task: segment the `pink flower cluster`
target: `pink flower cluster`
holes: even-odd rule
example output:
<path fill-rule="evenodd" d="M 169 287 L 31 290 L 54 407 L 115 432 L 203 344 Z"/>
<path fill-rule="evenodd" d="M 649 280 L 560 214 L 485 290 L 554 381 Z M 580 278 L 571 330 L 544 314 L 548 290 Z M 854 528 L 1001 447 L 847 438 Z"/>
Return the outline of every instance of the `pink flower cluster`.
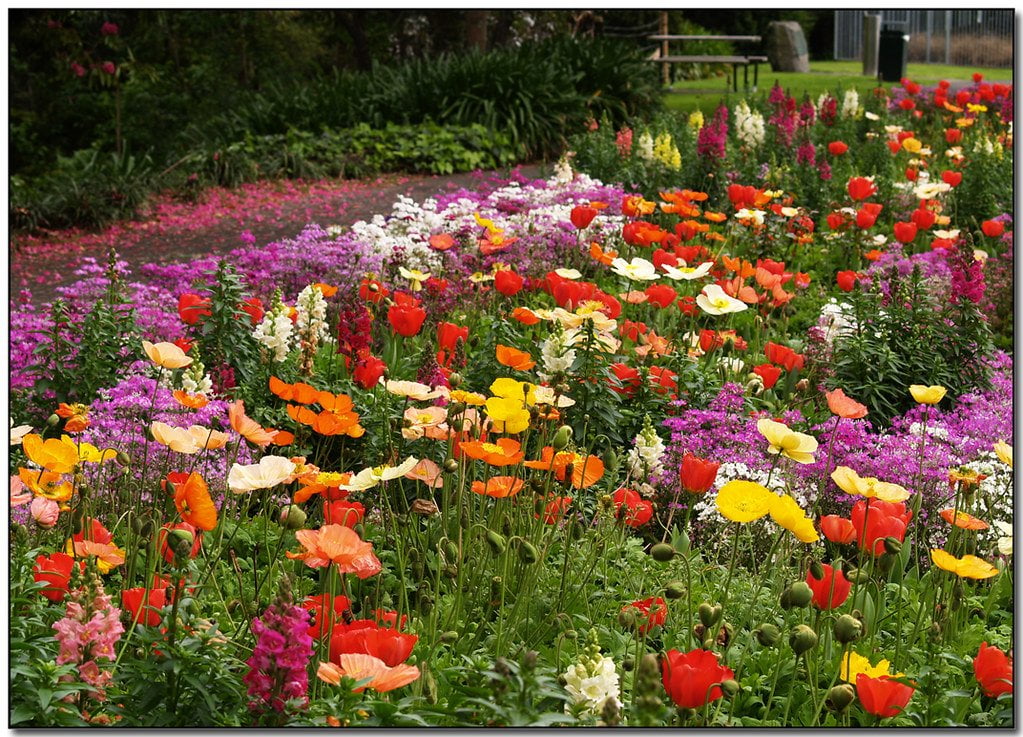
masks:
<path fill-rule="evenodd" d="M 78 665 L 78 673 L 82 681 L 93 687 L 90 697 L 100 700 L 105 699 L 105 688 L 113 678 L 112 671 L 103 669 L 97 661 L 102 658 L 111 661 L 116 659 L 115 646 L 124 630 L 120 620 L 121 610 L 113 605 L 110 598 L 105 592 L 100 581 L 96 580 L 90 587 L 77 588 L 70 592 L 65 617 L 53 625 L 59 645 L 57 664 L 73 663 Z"/>
<path fill-rule="evenodd" d="M 256 644 L 252 656 L 245 662 L 251 669 L 242 681 L 248 686 L 249 708 L 253 711 L 261 713 L 269 708 L 279 713 L 284 711 L 286 703 L 293 699 L 301 699 L 304 705 L 307 698 L 308 681 L 307 664 L 313 652 L 313 639 L 308 633 L 310 612 L 298 606 L 279 601 L 270 605 L 261 618 L 254 619 L 250 628 L 256 637 Z"/>

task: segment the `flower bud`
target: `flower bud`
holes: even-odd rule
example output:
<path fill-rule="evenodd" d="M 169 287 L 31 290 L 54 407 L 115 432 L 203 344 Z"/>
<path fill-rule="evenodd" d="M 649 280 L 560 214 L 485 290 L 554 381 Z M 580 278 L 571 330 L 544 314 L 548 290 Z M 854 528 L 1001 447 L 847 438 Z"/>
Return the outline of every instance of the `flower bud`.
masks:
<path fill-rule="evenodd" d="M 443 462 L 442 466 L 443 470 L 447 473 L 453 473 L 457 471 L 458 467 L 458 462 L 452 458 L 448 458 Z"/>
<path fill-rule="evenodd" d="M 448 377 L 448 383 L 451 389 L 456 389 L 462 384 L 464 380 L 461 374 L 456 372 L 452 372 Z"/>
<path fill-rule="evenodd" d="M 799 581 L 790 585 L 790 599 L 794 607 L 805 607 L 812 601 L 813 595 L 813 591 L 805 581 Z"/>
<path fill-rule="evenodd" d="M 809 570 L 814 579 L 823 580 L 825 573 L 821 562 L 815 559 L 811 562 Z"/>
<path fill-rule="evenodd" d="M 834 634 L 837 641 L 843 644 L 851 642 L 859 638 L 863 632 L 863 625 L 861 621 L 848 614 L 843 614 L 834 622 Z"/>
<path fill-rule="evenodd" d="M 656 561 L 663 562 L 668 562 L 675 556 L 675 550 L 669 543 L 661 542 L 651 546 L 650 554 Z"/>
<path fill-rule="evenodd" d="M 795 653 L 800 655 L 808 651 L 816 646 L 818 642 L 818 636 L 808 625 L 798 625 L 792 631 L 789 639 L 789 643 Z"/>
<path fill-rule="evenodd" d="M 552 441 L 552 446 L 555 450 L 560 451 L 567 447 L 572 438 L 573 432 L 571 427 L 567 425 L 562 425 L 556 432 Z"/>
<path fill-rule="evenodd" d="M 849 581 L 856 583 L 863 584 L 869 582 L 869 574 L 865 570 L 858 568 L 852 568 L 844 574 Z"/>
<path fill-rule="evenodd" d="M 763 623 L 754 632 L 757 639 L 760 644 L 765 647 L 772 647 L 778 642 L 781 633 L 778 627 L 771 623 Z"/>
<path fill-rule="evenodd" d="M 118 451 L 115 457 L 116 462 L 123 467 L 129 466 L 131 462 L 131 458 L 126 452 L 122 451 Z"/>
<path fill-rule="evenodd" d="M 486 540 L 492 552 L 495 556 L 502 554 L 506 549 L 507 543 L 506 538 L 497 532 L 488 529 L 486 535 Z"/>
<path fill-rule="evenodd" d="M 673 581 L 668 584 L 665 589 L 665 597 L 670 600 L 679 599 L 685 596 L 686 589 L 684 583 L 680 581 Z"/>
<path fill-rule="evenodd" d="M 628 657 L 623 659 L 622 664 L 622 670 L 626 672 L 630 672 L 634 669 L 635 665 L 635 661 L 632 657 Z"/>
<path fill-rule="evenodd" d="M 884 548 L 889 554 L 896 555 L 901 551 L 902 546 L 901 542 L 892 536 L 884 537 Z"/>
<path fill-rule="evenodd" d="M 610 473 L 614 473 L 619 468 L 620 460 L 618 454 L 612 449 L 608 449 L 603 456 L 603 460 L 606 470 Z"/>
<path fill-rule="evenodd" d="M 56 427 L 60 422 L 60 417 L 55 413 L 49 416 L 46 421 L 47 425 L 52 427 Z"/>
<path fill-rule="evenodd" d="M 618 624 L 625 629 L 630 630 L 635 628 L 637 622 L 636 611 L 635 607 L 628 607 L 619 611 L 617 618 Z"/>
<path fill-rule="evenodd" d="M 537 549 L 530 541 L 522 540 L 518 548 L 518 555 L 521 561 L 527 564 L 531 564 L 536 563 L 539 557 Z"/>
<path fill-rule="evenodd" d="M 845 710 L 853 701 L 856 695 L 854 685 L 846 683 L 837 685 L 831 688 L 828 692 L 825 701 L 827 708 L 834 712 L 839 713 Z"/>
<path fill-rule="evenodd" d="M 297 530 L 303 527 L 307 519 L 307 515 L 305 511 L 296 505 L 290 505 L 283 508 L 280 513 L 280 524 L 288 530 Z"/>
<path fill-rule="evenodd" d="M 809 386 L 809 383 L 807 379 L 800 379 L 795 386 L 795 390 L 801 392 L 806 391 Z"/>
<path fill-rule="evenodd" d="M 698 608 L 698 615 L 700 620 L 704 627 L 709 628 L 714 625 L 714 615 L 712 606 L 707 602 L 702 602 Z"/>
<path fill-rule="evenodd" d="M 740 689 L 738 682 L 733 679 L 727 679 L 721 683 L 721 688 L 727 698 L 732 698 L 737 694 Z"/>
<path fill-rule="evenodd" d="M 444 538 L 441 545 L 442 552 L 443 552 L 448 561 L 456 561 L 458 558 L 458 547 L 453 541 L 448 538 Z"/>
<path fill-rule="evenodd" d="M 190 531 L 182 529 L 175 529 L 170 531 L 168 538 L 168 543 L 171 548 L 177 555 L 184 556 L 188 556 L 194 541 L 194 535 Z"/>
<path fill-rule="evenodd" d="M 455 631 L 447 631 L 441 634 L 440 639 L 441 643 L 450 644 L 456 642 L 459 638 L 459 632 Z"/>

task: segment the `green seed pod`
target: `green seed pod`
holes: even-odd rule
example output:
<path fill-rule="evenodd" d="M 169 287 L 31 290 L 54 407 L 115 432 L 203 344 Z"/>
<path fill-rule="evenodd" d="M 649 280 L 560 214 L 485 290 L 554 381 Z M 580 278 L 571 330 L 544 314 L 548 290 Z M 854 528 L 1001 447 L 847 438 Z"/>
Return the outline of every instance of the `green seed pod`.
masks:
<path fill-rule="evenodd" d="M 458 641 L 459 637 L 459 632 L 455 631 L 447 631 L 442 633 L 440 637 L 440 642 L 447 644 L 451 644 Z"/>
<path fill-rule="evenodd" d="M 456 418 L 463 414 L 467 408 L 465 402 L 454 402 L 447 406 L 447 416 L 449 420 Z"/>
<path fill-rule="evenodd" d="M 712 637 L 708 637 L 703 640 L 702 645 L 703 649 L 709 650 L 713 648 L 715 644 L 715 639 Z"/>
<path fill-rule="evenodd" d="M 564 637 L 570 640 L 574 640 L 578 638 L 578 633 L 575 629 L 571 629 L 564 632 Z"/>
<path fill-rule="evenodd" d="M 865 570 L 857 568 L 852 568 L 844 574 L 849 581 L 861 584 L 867 583 L 869 580 L 869 574 Z"/>
<path fill-rule="evenodd" d="M 630 672 L 634 669 L 635 665 L 635 661 L 632 657 L 628 657 L 623 659 L 622 664 L 622 668 L 624 672 Z"/>
<path fill-rule="evenodd" d="M 884 538 L 884 547 L 887 553 L 893 555 L 897 555 L 902 550 L 902 542 L 891 536 Z"/>
<path fill-rule="evenodd" d="M 721 605 L 713 605 L 711 613 L 713 623 L 718 623 L 721 619 L 723 613 L 723 609 Z"/>
<path fill-rule="evenodd" d="M 813 596 L 813 591 L 805 581 L 799 581 L 789 586 L 792 604 L 797 607 L 805 607 L 811 603 Z"/>
<path fill-rule="evenodd" d="M 492 600 L 499 602 L 501 598 L 503 590 L 503 580 L 501 576 L 493 576 L 491 581 L 490 591 Z"/>
<path fill-rule="evenodd" d="M 456 389 L 462 384 L 464 380 L 461 374 L 453 371 L 448 378 L 448 382 L 451 389 Z"/>
<path fill-rule="evenodd" d="M 738 682 L 733 679 L 727 679 L 721 683 L 721 688 L 727 698 L 732 698 L 737 694 L 740 689 Z"/>
<path fill-rule="evenodd" d="M 791 587 L 786 587 L 782 592 L 779 599 L 779 604 L 783 610 L 790 610 L 794 605 L 792 601 L 792 596 Z"/>
<path fill-rule="evenodd" d="M 175 496 L 176 492 L 176 485 L 172 481 L 168 480 L 165 483 L 165 487 L 167 494 L 171 497 Z"/>
<path fill-rule="evenodd" d="M 432 597 L 427 596 L 419 597 L 418 606 L 419 609 L 422 614 L 427 615 L 432 611 L 433 605 L 433 601 Z"/>
<path fill-rule="evenodd" d="M 862 622 L 848 614 L 843 614 L 834 622 L 834 634 L 837 641 L 843 644 L 851 642 L 857 639 L 862 635 L 863 629 Z"/>
<path fill-rule="evenodd" d="M 824 580 L 824 570 L 821 562 L 815 559 L 810 564 L 809 570 L 813 578 L 819 580 Z"/>
<path fill-rule="evenodd" d="M 307 519 L 307 515 L 305 511 L 296 505 L 290 505 L 282 508 L 280 515 L 280 524 L 288 530 L 297 530 L 303 527 Z"/>
<path fill-rule="evenodd" d="M 505 552 L 507 545 L 506 538 L 495 531 L 488 529 L 486 533 L 486 541 L 490 548 L 492 553 L 496 556 Z"/>
<path fill-rule="evenodd" d="M 458 547 L 455 542 L 447 538 L 442 541 L 442 550 L 448 561 L 453 562 L 459 559 L 458 551 Z"/>
<path fill-rule="evenodd" d="M 458 469 L 458 462 L 452 458 L 447 458 L 442 465 L 443 470 L 447 473 L 455 473 Z"/>
<path fill-rule="evenodd" d="M 808 625 L 798 625 L 792 631 L 789 639 L 789 643 L 795 653 L 800 655 L 808 651 L 816 646 L 818 642 L 818 636 Z"/>
<path fill-rule="evenodd" d="M 713 607 L 707 602 L 702 602 L 698 608 L 698 615 L 701 622 L 705 628 L 709 628 L 713 626 L 714 622 L 713 615 Z"/>
<path fill-rule="evenodd" d="M 530 542 L 522 540 L 518 548 L 518 556 L 525 564 L 533 564 L 539 559 L 539 555 L 535 546 Z"/>
<path fill-rule="evenodd" d="M 119 451 L 115 456 L 115 460 L 120 466 L 126 467 L 131 464 L 131 458 L 127 453 L 123 451 Z"/>
<path fill-rule="evenodd" d="M 828 692 L 825 701 L 827 708 L 831 711 L 838 713 L 842 712 L 852 703 L 856 696 L 854 685 L 846 683 L 837 685 L 831 688 Z"/>
<path fill-rule="evenodd" d="M 609 449 L 604 453 L 603 460 L 605 467 L 608 473 L 613 473 L 618 470 L 620 462 L 619 455 L 613 449 Z"/>
<path fill-rule="evenodd" d="M 765 647 L 772 647 L 777 643 L 780 638 L 780 631 L 778 627 L 771 623 L 762 623 L 754 632 L 755 636 L 760 644 Z"/>
<path fill-rule="evenodd" d="M 673 581 L 668 584 L 665 589 L 665 597 L 670 600 L 680 599 L 685 596 L 686 591 L 685 584 L 680 581 Z"/>
<path fill-rule="evenodd" d="M 656 561 L 663 562 L 668 562 L 675 556 L 675 550 L 669 543 L 661 542 L 652 546 L 650 550 L 650 554 Z"/>
<path fill-rule="evenodd" d="M 617 616 L 618 624 L 626 630 L 630 630 L 634 629 L 637 623 L 637 613 L 635 607 L 627 607 L 619 612 Z"/>
<path fill-rule="evenodd" d="M 60 417 L 54 413 L 49 416 L 45 423 L 51 427 L 56 427 L 60 422 Z"/>
<path fill-rule="evenodd" d="M 560 451 L 567 447 L 572 438 L 573 432 L 571 427 L 563 424 L 556 432 L 552 441 L 552 447 L 556 450 Z"/>
<path fill-rule="evenodd" d="M 194 535 L 190 531 L 182 529 L 175 529 L 170 531 L 168 538 L 168 543 L 171 548 L 177 555 L 186 556 L 190 554 L 192 546 L 194 542 Z"/>

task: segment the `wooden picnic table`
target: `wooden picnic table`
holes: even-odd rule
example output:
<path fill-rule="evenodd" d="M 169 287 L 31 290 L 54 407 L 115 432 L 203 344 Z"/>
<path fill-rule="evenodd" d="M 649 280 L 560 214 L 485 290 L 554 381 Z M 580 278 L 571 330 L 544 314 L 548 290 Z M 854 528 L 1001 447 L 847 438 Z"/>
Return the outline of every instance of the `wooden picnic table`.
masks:
<path fill-rule="evenodd" d="M 733 75 L 733 89 L 738 92 L 738 67 L 742 65 L 744 72 L 744 87 L 749 88 L 748 68 L 751 63 L 754 68 L 753 90 L 758 85 L 759 65 L 768 61 L 768 56 L 751 54 L 733 55 L 687 55 L 679 54 L 673 55 L 668 53 L 669 41 L 723 41 L 745 43 L 760 43 L 763 37 L 754 35 L 701 35 L 679 34 L 657 34 L 648 36 L 649 40 L 660 41 L 662 45 L 659 56 L 652 58 L 657 63 L 666 64 L 664 76 L 666 80 L 670 78 L 670 65 L 674 63 L 718 63 L 731 65 Z"/>

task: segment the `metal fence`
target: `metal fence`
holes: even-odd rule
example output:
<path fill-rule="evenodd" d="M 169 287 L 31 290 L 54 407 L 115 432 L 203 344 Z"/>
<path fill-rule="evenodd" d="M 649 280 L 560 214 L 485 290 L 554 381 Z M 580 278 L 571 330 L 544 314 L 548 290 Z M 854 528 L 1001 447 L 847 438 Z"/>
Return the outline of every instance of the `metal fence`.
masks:
<path fill-rule="evenodd" d="M 913 62 L 936 63 L 970 66 L 1013 67 L 1014 10 L 889 10 L 835 10 L 834 37 L 834 59 L 839 60 L 861 60 L 863 44 L 863 14 L 876 14 L 882 17 L 882 27 L 891 26 L 910 34 L 909 60 Z"/>

